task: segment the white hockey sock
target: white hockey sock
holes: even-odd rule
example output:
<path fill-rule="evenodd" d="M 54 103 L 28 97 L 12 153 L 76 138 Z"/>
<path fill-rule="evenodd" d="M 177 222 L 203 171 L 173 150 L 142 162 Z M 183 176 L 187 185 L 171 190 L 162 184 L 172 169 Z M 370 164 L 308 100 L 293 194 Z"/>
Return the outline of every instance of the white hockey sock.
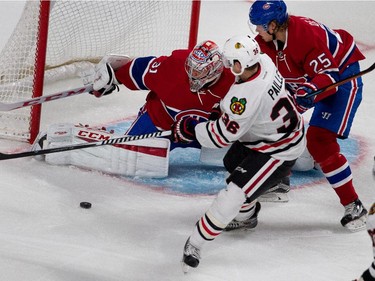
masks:
<path fill-rule="evenodd" d="M 255 200 L 249 203 L 244 203 L 241 207 L 239 214 L 235 217 L 235 220 L 240 221 L 244 221 L 250 218 L 255 212 L 255 205 L 257 201 L 258 200 Z"/>
<path fill-rule="evenodd" d="M 225 190 L 221 190 L 206 213 L 201 218 L 196 225 L 190 239 L 191 243 L 195 246 L 200 247 L 207 241 L 214 240 L 233 219 L 239 212 L 241 206 L 245 200 L 245 195 L 241 188 L 240 188 L 232 182 L 230 182 Z"/>

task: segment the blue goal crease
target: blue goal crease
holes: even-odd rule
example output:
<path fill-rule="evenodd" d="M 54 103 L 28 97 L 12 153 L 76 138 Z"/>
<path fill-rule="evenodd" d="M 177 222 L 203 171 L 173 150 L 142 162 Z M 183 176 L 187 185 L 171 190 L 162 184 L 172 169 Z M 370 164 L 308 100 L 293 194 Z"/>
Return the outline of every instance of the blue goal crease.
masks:
<path fill-rule="evenodd" d="M 193 148 L 175 148 L 170 154 L 169 176 L 165 178 L 153 178 L 125 177 L 126 179 L 145 186 L 151 189 L 159 190 L 163 190 L 171 193 L 189 195 L 214 195 L 226 186 L 225 180 L 227 173 L 224 167 L 211 166 L 200 162 L 200 150 Z M 314 170 L 303 172 L 294 171 L 291 176 L 291 188 L 299 188 L 319 182 L 325 179 L 321 171 L 312 169 Z M 342 151 L 350 163 L 356 162 L 360 153 L 360 141 L 353 138 L 349 138 L 345 140 L 338 140 Z M 108 125 L 107 128 L 109 130 L 113 129 L 117 134 L 124 134 L 132 122 L 128 120 L 119 123 Z"/>

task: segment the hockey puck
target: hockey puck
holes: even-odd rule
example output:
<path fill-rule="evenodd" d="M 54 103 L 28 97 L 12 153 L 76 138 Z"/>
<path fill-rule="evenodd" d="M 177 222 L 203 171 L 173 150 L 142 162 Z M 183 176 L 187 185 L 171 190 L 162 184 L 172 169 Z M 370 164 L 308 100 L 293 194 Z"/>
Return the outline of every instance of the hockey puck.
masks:
<path fill-rule="evenodd" d="M 86 209 L 90 209 L 92 205 L 90 202 L 81 202 L 80 205 L 80 207 Z"/>

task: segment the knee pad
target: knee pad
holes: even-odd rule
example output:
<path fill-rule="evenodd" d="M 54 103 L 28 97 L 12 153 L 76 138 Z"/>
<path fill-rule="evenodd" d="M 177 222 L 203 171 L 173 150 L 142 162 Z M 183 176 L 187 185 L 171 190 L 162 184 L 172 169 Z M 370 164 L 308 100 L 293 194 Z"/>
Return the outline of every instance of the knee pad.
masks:
<path fill-rule="evenodd" d="M 338 143 L 336 134 L 332 132 L 325 129 L 313 126 L 310 126 L 307 131 L 306 137 L 307 141 L 307 148 L 310 153 L 313 157 L 316 162 L 320 164 L 333 155 L 340 152 L 340 147 Z"/>
<path fill-rule="evenodd" d="M 242 189 L 232 182 L 228 184 L 227 189 L 221 190 L 208 211 L 208 215 L 210 219 L 214 220 L 216 225 L 219 225 L 224 227 L 239 213 L 240 209 L 244 202 L 245 202 L 246 198 L 245 194 Z"/>

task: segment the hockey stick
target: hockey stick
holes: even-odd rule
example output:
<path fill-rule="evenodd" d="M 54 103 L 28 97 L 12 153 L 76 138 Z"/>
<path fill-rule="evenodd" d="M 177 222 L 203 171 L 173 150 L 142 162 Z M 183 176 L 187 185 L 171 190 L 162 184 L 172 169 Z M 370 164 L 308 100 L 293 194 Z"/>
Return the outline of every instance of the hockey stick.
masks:
<path fill-rule="evenodd" d="M 339 86 L 340 86 L 348 82 L 372 71 L 375 69 L 375 63 L 368 68 L 354 75 L 348 77 L 344 79 L 332 84 L 322 88 L 316 91 L 309 93 L 311 94 L 306 95 L 307 98 L 315 96 Z"/>
<path fill-rule="evenodd" d="M 130 136 L 125 136 L 119 137 L 97 142 L 87 143 L 71 144 L 73 145 L 51 148 L 43 149 L 39 150 L 22 152 L 18 153 L 8 154 L 4 153 L 0 153 L 0 160 L 4 160 L 20 158 L 32 156 L 42 155 L 73 150 L 93 147 L 106 145 L 110 145 L 119 144 L 132 141 L 157 137 L 165 137 L 171 135 L 171 131 L 162 131 L 160 132 L 156 132 L 147 134 Z"/>
<path fill-rule="evenodd" d="M 13 103 L 0 103 L 0 111 L 9 111 L 20 108 L 39 104 L 46 102 L 55 100 L 67 97 L 73 96 L 92 91 L 93 89 L 92 85 L 88 85 L 88 86 L 60 92 L 53 94 L 45 96 L 38 97 L 23 101 L 21 101 Z"/>

